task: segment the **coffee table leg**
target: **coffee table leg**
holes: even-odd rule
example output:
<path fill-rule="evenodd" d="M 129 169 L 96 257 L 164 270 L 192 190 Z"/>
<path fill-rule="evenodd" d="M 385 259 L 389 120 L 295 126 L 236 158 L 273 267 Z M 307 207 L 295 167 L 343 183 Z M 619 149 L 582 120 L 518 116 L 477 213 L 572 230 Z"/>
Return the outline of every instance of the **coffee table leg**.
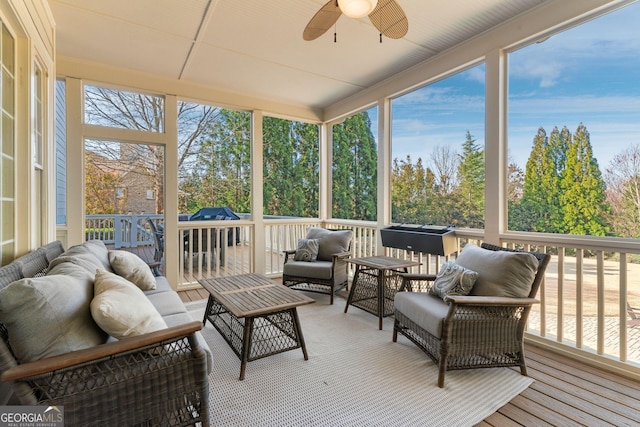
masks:
<path fill-rule="evenodd" d="M 206 321 L 212 308 L 214 301 L 213 297 L 210 295 L 209 295 L 206 308 L 205 311 L 202 323 L 203 323 L 203 327 L 206 326 Z"/>
<path fill-rule="evenodd" d="M 291 312 L 294 322 L 294 324 L 299 343 L 303 352 L 304 360 L 308 360 L 308 356 L 304 339 L 297 311 L 297 308 L 292 308 Z"/>
<path fill-rule="evenodd" d="M 384 292 L 385 270 L 378 270 L 377 280 L 378 308 L 379 326 L 379 330 L 383 329 L 384 304 Z"/>
<path fill-rule="evenodd" d="M 245 320 L 243 335 L 242 348 L 242 353 L 240 375 L 239 380 L 244 380 L 245 372 L 246 367 L 251 346 L 251 334 L 253 327 L 253 317 L 246 317 Z"/>
<path fill-rule="evenodd" d="M 360 265 L 357 265 L 356 268 L 352 282 L 350 290 L 345 307 L 344 313 L 347 313 L 349 305 L 350 305 L 353 297 L 354 291 L 357 285 L 359 276 L 360 269 Z"/>

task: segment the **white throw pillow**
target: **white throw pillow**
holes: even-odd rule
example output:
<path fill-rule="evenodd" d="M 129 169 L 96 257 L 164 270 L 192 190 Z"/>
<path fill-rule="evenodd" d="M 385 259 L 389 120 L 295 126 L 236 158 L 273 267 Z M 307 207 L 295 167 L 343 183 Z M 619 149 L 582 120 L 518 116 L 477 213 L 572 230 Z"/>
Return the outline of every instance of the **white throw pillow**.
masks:
<path fill-rule="evenodd" d="M 478 277 L 478 273 L 474 271 L 465 268 L 453 262 L 445 262 L 442 266 L 430 290 L 430 293 L 438 296 L 444 300 L 450 295 L 468 295 L 470 292 Z"/>
<path fill-rule="evenodd" d="M 115 273 L 133 283 L 143 290 L 152 290 L 156 289 L 156 280 L 149 266 L 137 255 L 127 251 L 121 250 L 109 250 L 109 259 L 111 266 Z"/>
<path fill-rule="evenodd" d="M 106 332 L 114 338 L 120 339 L 143 334 L 167 328 L 166 323 L 153 305 L 138 287 L 124 278 L 112 273 L 98 270 L 96 274 L 94 288 L 94 297 L 91 303 L 91 313 L 95 322 Z"/>

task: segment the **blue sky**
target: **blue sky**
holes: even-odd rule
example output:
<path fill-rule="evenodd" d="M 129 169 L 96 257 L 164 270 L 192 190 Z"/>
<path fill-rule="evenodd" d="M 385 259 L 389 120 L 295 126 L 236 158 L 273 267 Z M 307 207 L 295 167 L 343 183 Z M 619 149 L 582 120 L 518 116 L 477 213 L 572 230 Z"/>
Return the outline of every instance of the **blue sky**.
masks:
<path fill-rule="evenodd" d="M 580 123 L 584 123 L 589 131 L 595 156 L 603 173 L 609 165 L 612 157 L 631 145 L 640 144 L 640 3 L 636 3 L 553 36 L 543 42 L 527 46 L 509 54 L 509 95 L 508 128 L 509 152 L 512 159 L 524 170 L 534 136 L 541 125 L 549 135 L 555 125 L 560 129 L 565 126 L 573 133 Z M 413 92 L 393 101 L 393 158 L 404 158 L 409 154 L 414 161 L 419 157 L 428 162 L 431 150 L 438 145 L 452 145 L 458 151 L 468 129 L 479 144 L 484 144 L 484 64 Z"/>

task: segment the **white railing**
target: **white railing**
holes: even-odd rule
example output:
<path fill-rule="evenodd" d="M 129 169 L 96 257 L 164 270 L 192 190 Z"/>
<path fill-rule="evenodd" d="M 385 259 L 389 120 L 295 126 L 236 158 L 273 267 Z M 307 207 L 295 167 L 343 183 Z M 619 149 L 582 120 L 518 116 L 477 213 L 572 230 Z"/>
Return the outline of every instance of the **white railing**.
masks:
<path fill-rule="evenodd" d="M 178 221 L 178 242 L 174 242 L 181 250 L 182 256 L 177 257 L 179 276 L 182 280 L 178 287 L 197 285 L 198 279 L 240 274 L 253 272 L 255 263 L 253 245 L 254 226 L 252 222 L 244 220 L 217 220 L 213 221 Z"/>
<path fill-rule="evenodd" d="M 140 246 L 149 246 L 155 244 L 153 236 L 150 231 L 147 223 L 147 219 L 152 219 L 157 224 L 163 220 L 163 216 L 154 214 L 107 214 L 103 215 L 85 215 L 85 236 L 86 240 L 98 239 L 103 241 L 107 244 L 113 244 L 115 248 L 134 248 Z"/>

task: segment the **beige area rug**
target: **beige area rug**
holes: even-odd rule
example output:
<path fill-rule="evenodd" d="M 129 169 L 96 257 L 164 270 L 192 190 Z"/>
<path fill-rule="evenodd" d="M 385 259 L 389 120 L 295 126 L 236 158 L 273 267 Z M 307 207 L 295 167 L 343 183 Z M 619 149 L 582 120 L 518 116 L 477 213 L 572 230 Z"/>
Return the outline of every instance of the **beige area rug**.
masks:
<path fill-rule="evenodd" d="M 483 420 L 528 387 L 534 381 L 509 368 L 499 368 L 453 371 L 447 372 L 445 389 L 437 388 L 437 367 L 424 353 L 404 337 L 399 337 L 397 344 L 392 342 L 393 318 L 385 318 L 383 331 L 378 330 L 376 317 L 352 306 L 344 314 L 344 300 L 338 298 L 333 306 L 328 305 L 323 296 L 315 295 L 317 302 L 298 309 L 309 358 L 306 362 L 300 348 L 247 363 L 245 381 L 239 381 L 240 360 L 209 322 L 202 331 L 213 353 L 214 369 L 210 377 L 210 402 L 212 426 L 471 426 Z M 195 320 L 202 320 L 205 302 L 187 304 Z"/>

